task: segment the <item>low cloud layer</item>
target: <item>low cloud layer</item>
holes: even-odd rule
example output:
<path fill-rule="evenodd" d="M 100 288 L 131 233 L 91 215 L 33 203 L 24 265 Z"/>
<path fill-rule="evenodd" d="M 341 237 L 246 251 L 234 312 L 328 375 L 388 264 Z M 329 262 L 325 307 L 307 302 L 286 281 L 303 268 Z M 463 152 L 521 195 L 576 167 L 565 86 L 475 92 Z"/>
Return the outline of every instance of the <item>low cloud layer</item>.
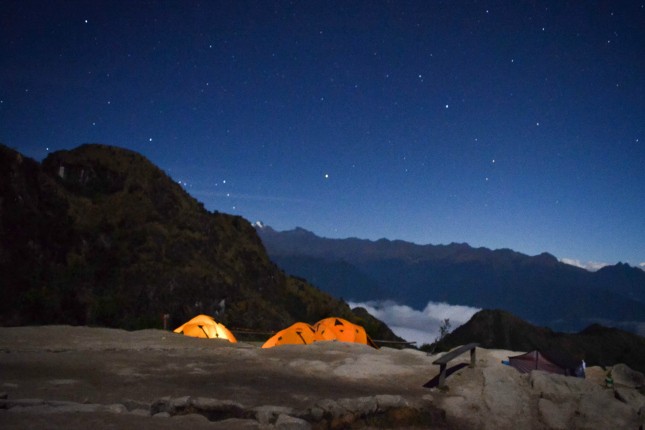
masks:
<path fill-rule="evenodd" d="M 609 265 L 608 263 L 588 261 L 589 262 L 583 262 L 577 259 L 561 258 L 560 262 L 570 265 L 588 270 L 593 272 L 599 270 L 604 267 Z"/>
<path fill-rule="evenodd" d="M 445 319 L 450 319 L 451 330 L 453 330 L 466 322 L 480 309 L 467 306 L 453 305 L 442 303 L 429 302 L 423 310 L 417 310 L 405 305 L 401 305 L 391 301 L 372 301 L 360 303 L 349 302 L 350 307 L 363 307 L 371 314 L 388 325 L 397 335 L 409 341 L 416 341 L 418 346 L 432 343 L 439 337 L 441 325 Z"/>
<path fill-rule="evenodd" d="M 597 271 L 604 267 L 612 265 L 608 263 L 598 262 L 589 261 L 585 262 L 575 259 L 563 258 L 558 261 L 566 264 L 581 268 L 593 272 Z M 645 262 L 642 262 L 633 267 L 641 268 L 640 269 L 645 271 Z"/>

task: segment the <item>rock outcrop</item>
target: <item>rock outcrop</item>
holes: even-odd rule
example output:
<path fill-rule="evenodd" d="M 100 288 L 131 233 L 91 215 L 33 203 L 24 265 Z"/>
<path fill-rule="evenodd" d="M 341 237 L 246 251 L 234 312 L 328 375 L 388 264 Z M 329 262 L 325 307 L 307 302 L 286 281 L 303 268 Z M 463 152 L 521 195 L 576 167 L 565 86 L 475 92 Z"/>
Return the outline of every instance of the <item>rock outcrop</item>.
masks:
<path fill-rule="evenodd" d="M 506 311 L 486 309 L 478 312 L 466 323 L 460 326 L 450 333 L 436 346 L 436 350 L 447 350 L 466 343 L 477 342 L 482 348 L 524 351 L 540 350 L 545 351 L 557 351 L 573 360 L 579 361 L 584 359 L 589 366 L 612 366 L 618 363 L 623 363 L 640 372 L 645 372 L 645 338 L 626 331 L 594 324 L 579 333 L 568 333 L 556 332 L 550 329 L 534 325 Z"/>
<path fill-rule="evenodd" d="M 501 360 L 516 353 L 499 350 L 481 350 L 476 368 L 464 370 L 448 379 L 448 388 L 444 395 L 435 397 L 435 403 L 446 411 L 448 424 L 459 428 L 478 429 L 616 429 L 638 428 L 643 418 L 642 409 L 645 405 L 645 397 L 637 388 L 625 386 L 606 387 L 597 380 L 577 378 L 537 371 L 522 375 L 512 367 L 502 365 Z M 624 365 L 618 365 L 619 374 L 631 375 L 629 381 L 639 380 L 643 375 L 630 369 Z M 606 373 L 593 368 L 590 373 Z"/>
<path fill-rule="evenodd" d="M 35 399 L 0 400 L 0 410 L 13 414 L 33 415 L 54 414 L 96 414 L 100 413 L 121 414 L 129 414 L 142 417 L 167 418 L 185 416 L 202 417 L 211 422 L 238 428 L 313 429 L 334 429 L 374 427 L 381 428 L 390 428 L 415 426 L 437 429 L 448 429 L 444 411 L 420 401 L 415 404 L 397 395 L 377 395 L 368 397 L 332 399 L 324 399 L 305 409 L 295 409 L 290 407 L 266 405 L 248 408 L 234 401 L 200 397 L 192 398 L 188 396 L 173 398 L 165 396 L 144 409 L 140 405 L 128 410 L 128 402 L 105 405 Z"/>

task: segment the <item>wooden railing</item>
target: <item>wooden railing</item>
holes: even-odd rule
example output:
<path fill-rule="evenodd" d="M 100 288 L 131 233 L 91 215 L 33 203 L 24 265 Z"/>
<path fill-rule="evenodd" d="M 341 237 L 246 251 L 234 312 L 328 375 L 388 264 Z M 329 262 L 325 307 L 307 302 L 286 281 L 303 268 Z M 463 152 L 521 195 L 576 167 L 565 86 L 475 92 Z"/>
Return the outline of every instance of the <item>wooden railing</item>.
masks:
<path fill-rule="evenodd" d="M 470 343 L 462 346 L 453 350 L 437 359 L 432 363 L 440 366 L 440 372 L 438 384 L 438 387 L 442 387 L 444 384 L 446 376 L 446 369 L 448 362 L 459 356 L 467 351 L 470 351 L 470 368 L 475 367 L 476 363 L 476 347 L 480 344 L 476 343 Z"/>

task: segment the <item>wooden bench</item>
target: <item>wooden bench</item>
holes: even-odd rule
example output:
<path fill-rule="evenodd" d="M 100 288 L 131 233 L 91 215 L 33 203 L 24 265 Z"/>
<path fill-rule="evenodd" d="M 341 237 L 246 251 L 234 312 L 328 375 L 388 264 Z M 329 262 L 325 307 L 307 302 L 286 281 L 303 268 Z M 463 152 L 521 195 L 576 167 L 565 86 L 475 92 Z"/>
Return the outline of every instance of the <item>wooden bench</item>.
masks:
<path fill-rule="evenodd" d="M 469 343 L 471 344 L 464 345 L 442 356 L 432 363 L 440 366 L 440 372 L 438 384 L 438 387 L 442 387 L 444 384 L 446 376 L 446 369 L 448 362 L 467 351 L 470 351 L 470 363 L 469 367 L 475 367 L 476 363 L 476 348 L 480 345 L 477 343 Z"/>

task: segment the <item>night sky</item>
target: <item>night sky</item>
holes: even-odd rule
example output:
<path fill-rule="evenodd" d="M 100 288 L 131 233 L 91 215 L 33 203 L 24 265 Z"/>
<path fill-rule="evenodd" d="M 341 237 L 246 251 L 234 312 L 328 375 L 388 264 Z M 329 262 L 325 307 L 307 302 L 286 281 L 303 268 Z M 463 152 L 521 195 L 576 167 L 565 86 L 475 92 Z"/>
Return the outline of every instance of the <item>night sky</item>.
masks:
<path fill-rule="evenodd" d="M 1 0 L 0 5 L 0 142 L 40 161 L 50 152 L 94 142 L 129 148 L 147 156 L 210 210 L 242 215 L 251 222 L 260 220 L 280 231 L 300 226 L 321 236 L 401 239 L 422 244 L 465 242 L 477 247 L 508 248 L 531 255 L 549 251 L 557 257 L 589 262 L 641 264 L 645 260 L 645 2 L 640 1 L 232 1 L 107 1 Z"/>

